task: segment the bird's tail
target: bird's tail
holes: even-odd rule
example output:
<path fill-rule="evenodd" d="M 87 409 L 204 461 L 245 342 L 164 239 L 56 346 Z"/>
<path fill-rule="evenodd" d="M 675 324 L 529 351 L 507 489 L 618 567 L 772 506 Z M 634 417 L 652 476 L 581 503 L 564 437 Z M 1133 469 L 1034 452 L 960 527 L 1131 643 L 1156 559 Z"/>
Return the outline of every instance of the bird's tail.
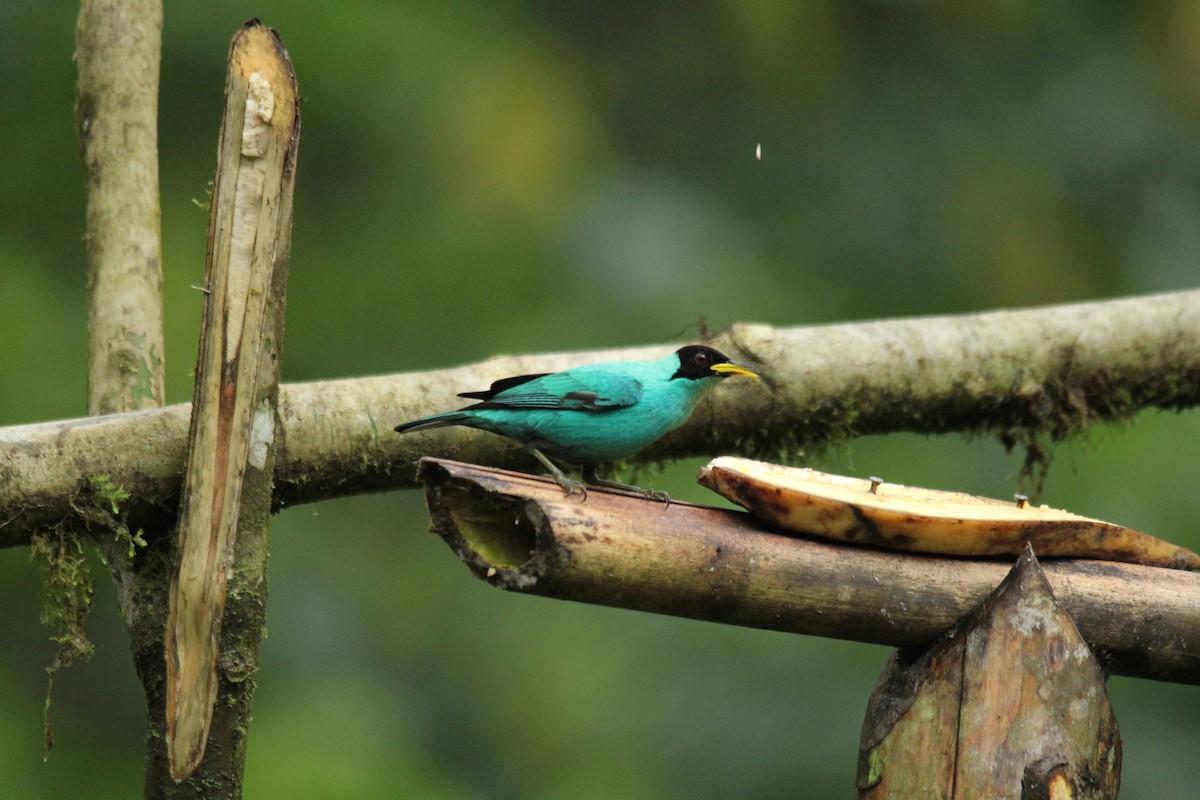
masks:
<path fill-rule="evenodd" d="M 398 433 L 406 433 L 416 431 L 460 424 L 469 418 L 469 415 L 459 412 L 448 412 L 414 420 L 398 425 L 393 429 Z"/>

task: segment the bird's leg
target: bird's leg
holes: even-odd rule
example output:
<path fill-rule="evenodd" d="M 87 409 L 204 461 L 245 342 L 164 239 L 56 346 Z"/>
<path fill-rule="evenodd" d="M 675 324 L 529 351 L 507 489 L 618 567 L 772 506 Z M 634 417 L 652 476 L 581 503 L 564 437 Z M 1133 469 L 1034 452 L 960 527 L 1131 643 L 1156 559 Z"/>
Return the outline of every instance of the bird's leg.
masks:
<path fill-rule="evenodd" d="M 583 468 L 582 476 L 586 483 L 597 487 L 638 495 L 647 499 L 662 501 L 669 506 L 671 501 L 669 494 L 664 491 L 643 488 L 635 485 L 618 482 L 600 478 L 597 474 L 595 465 L 588 465 Z"/>
<path fill-rule="evenodd" d="M 575 492 L 579 492 L 585 501 L 587 496 L 587 490 L 584 483 L 570 479 L 551 460 L 535 447 L 526 447 L 546 468 L 568 497 Z"/>

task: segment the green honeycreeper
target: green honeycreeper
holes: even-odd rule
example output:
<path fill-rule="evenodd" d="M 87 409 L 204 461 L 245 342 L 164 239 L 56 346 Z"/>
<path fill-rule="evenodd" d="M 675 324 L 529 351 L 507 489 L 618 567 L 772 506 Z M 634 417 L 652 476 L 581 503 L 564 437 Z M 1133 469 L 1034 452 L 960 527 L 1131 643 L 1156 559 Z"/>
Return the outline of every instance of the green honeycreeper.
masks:
<path fill-rule="evenodd" d="M 730 359 L 715 349 L 701 345 L 688 345 L 657 361 L 588 364 L 559 372 L 516 376 L 495 381 L 488 390 L 462 393 L 458 396 L 481 401 L 458 410 L 434 415 L 397 425 L 398 434 L 459 424 L 503 435 L 521 443 L 545 466 L 568 495 L 578 490 L 586 496 L 584 485 L 565 476 L 553 461 L 582 467 L 586 483 L 667 499 L 667 495 L 597 478 L 595 466 L 627 458 L 645 448 L 687 420 L 700 398 L 724 378 L 732 376 L 760 377 L 757 369 Z"/>

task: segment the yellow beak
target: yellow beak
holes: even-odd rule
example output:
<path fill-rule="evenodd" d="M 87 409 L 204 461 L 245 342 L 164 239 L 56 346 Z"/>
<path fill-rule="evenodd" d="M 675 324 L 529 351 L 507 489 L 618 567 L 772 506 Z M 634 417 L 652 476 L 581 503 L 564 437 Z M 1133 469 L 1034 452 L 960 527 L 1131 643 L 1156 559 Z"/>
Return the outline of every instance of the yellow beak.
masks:
<path fill-rule="evenodd" d="M 757 378 L 761 377 L 757 369 L 747 364 L 731 361 L 713 364 L 709 369 L 713 372 L 725 376 L 743 376 Z"/>

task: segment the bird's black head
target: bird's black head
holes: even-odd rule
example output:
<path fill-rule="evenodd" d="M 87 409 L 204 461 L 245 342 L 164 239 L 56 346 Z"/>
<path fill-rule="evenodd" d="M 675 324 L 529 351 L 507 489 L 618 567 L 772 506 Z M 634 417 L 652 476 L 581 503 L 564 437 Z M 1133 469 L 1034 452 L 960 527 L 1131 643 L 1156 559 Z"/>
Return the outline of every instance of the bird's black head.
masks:
<path fill-rule="evenodd" d="M 728 377 L 732 375 L 741 375 L 758 377 L 758 371 L 748 365 L 732 361 L 722 353 L 710 347 L 702 345 L 688 345 L 675 352 L 681 365 L 672 376 L 672 380 L 679 378 L 693 380 L 715 377 Z"/>

